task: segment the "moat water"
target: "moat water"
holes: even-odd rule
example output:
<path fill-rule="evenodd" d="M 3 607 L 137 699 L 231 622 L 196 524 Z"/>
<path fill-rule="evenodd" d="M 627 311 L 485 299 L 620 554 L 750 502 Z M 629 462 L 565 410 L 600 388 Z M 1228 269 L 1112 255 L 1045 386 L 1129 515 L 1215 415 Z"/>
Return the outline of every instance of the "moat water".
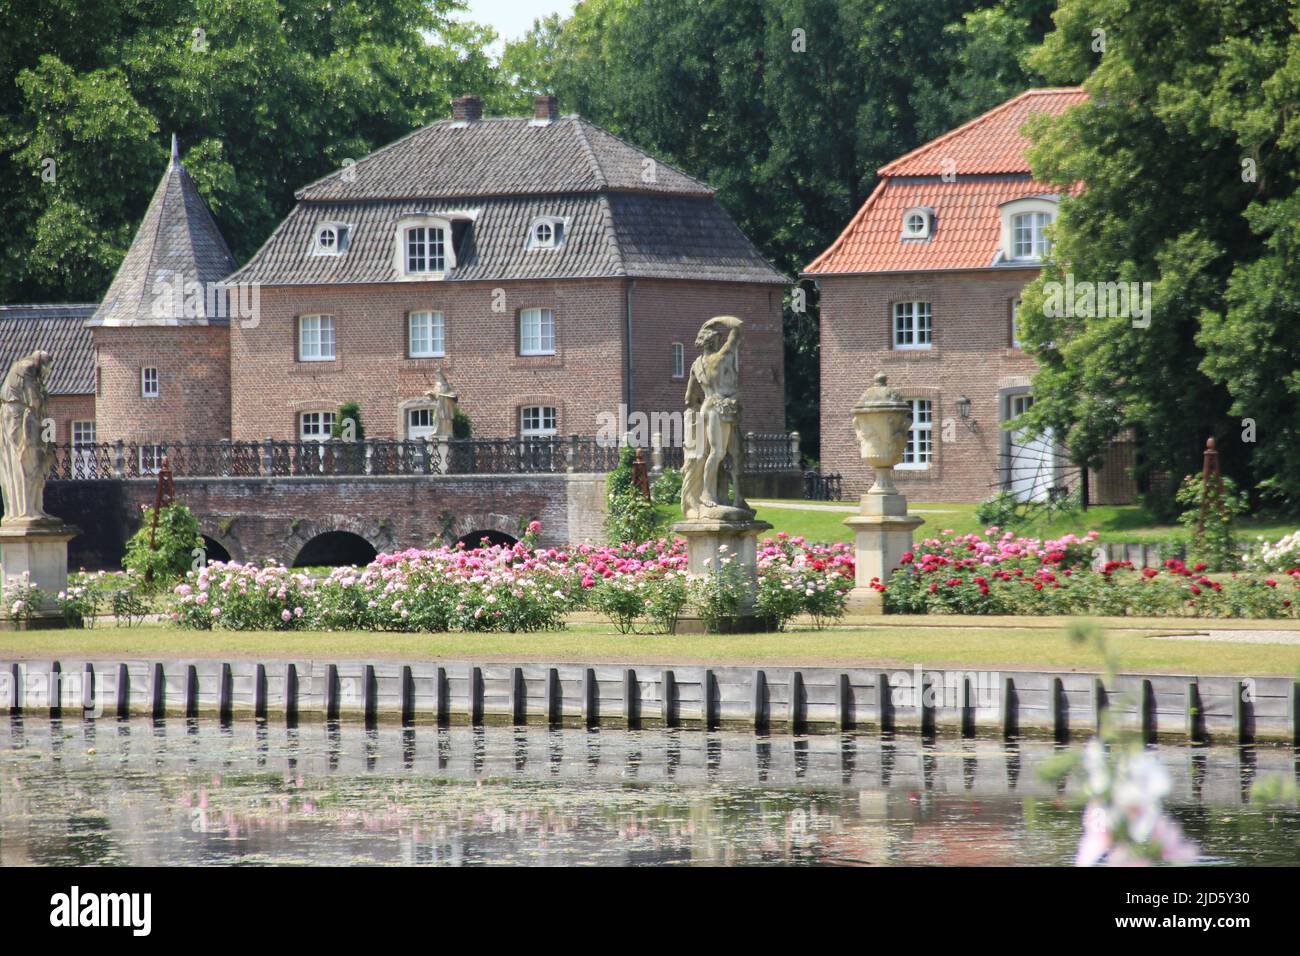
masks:
<path fill-rule="evenodd" d="M 868 734 L 801 736 L 660 730 L 428 727 L 412 729 L 315 724 L 294 728 L 249 721 L 56 720 L 0 717 L 0 865 L 541 864 L 592 865 L 684 864 L 1047 865 L 1071 863 L 1081 828 L 1076 785 L 1047 781 L 1039 771 L 1060 749 L 1044 741 L 882 739 Z M 1154 749 L 1174 779 L 1169 806 L 1208 864 L 1300 864 L 1300 812 L 1293 795 L 1280 804 L 1256 798 L 1300 777 L 1300 756 L 1291 749 L 1163 746 Z"/>

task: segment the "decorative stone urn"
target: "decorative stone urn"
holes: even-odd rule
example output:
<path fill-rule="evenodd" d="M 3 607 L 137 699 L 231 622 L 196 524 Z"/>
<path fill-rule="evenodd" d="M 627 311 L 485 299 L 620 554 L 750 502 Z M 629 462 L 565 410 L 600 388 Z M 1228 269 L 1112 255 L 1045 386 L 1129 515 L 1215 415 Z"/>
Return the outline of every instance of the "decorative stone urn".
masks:
<path fill-rule="evenodd" d="M 853 408 L 853 427 L 858 438 L 862 458 L 875 472 L 875 480 L 868 492 L 861 497 L 859 512 L 844 521 L 855 530 L 855 587 L 849 597 L 849 610 L 859 613 L 883 613 L 883 596 L 875 585 L 884 586 L 906 552 L 912 549 L 914 529 L 924 523 L 923 519 L 908 514 L 906 497 L 897 490 L 893 478 L 893 469 L 903 458 L 911 420 L 911 406 L 897 391 L 889 387 L 885 374 L 877 374 Z"/>

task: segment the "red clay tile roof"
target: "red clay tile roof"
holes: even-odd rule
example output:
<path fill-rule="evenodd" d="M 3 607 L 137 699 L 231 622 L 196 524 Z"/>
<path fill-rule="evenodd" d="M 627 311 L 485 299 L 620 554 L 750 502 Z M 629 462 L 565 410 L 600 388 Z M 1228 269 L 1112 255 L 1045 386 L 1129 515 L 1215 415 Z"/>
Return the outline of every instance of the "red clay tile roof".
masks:
<path fill-rule="evenodd" d="M 1082 89 L 1030 90 L 879 169 L 882 180 L 835 242 L 809 265 L 804 274 L 925 271 L 992 267 L 998 245 L 1000 226 L 999 205 L 1010 201 L 1059 191 L 1032 180 L 1024 153 L 1029 141 L 1019 132 L 1030 114 L 1040 112 L 1058 113 L 1088 98 Z M 930 240 L 901 240 L 903 211 L 916 205 L 935 210 Z M 937 178 L 947 171 L 956 172 L 955 182 L 945 182 Z"/>

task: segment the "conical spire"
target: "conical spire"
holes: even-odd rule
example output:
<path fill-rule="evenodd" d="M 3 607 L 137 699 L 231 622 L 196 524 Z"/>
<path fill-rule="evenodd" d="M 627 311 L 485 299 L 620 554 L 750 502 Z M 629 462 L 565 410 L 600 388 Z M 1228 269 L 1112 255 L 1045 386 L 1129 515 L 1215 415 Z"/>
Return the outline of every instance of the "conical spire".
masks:
<path fill-rule="evenodd" d="M 87 324 L 93 326 L 206 324 L 210 321 L 224 321 L 224 310 L 214 315 L 212 305 L 220 299 L 210 290 L 235 269 L 235 261 L 190 176 L 179 159 L 179 144 L 173 133 L 171 161 L 152 198 L 131 245 L 98 309 Z"/>

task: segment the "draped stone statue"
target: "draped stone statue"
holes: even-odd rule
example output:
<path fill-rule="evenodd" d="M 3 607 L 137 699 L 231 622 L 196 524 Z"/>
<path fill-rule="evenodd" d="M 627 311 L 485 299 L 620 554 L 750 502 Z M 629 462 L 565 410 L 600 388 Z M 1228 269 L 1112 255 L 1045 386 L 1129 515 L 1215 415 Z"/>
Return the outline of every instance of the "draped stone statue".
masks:
<path fill-rule="evenodd" d="M 52 359 L 48 352 L 35 351 L 13 363 L 0 388 L 0 483 L 4 509 L 3 526 L 18 526 L 60 522 L 43 511 L 43 495 L 52 457 L 50 446 L 42 440 L 43 423 L 47 415 L 48 394 L 45 381 Z"/>
<path fill-rule="evenodd" d="M 432 422 L 435 438 L 451 438 L 454 433 L 454 420 L 459 396 L 452 389 L 447 380 L 443 371 L 439 369 L 434 388 L 424 394 L 433 404 L 433 413 Z"/>
<path fill-rule="evenodd" d="M 703 352 L 691 365 L 685 398 L 683 479 L 681 502 L 684 519 L 710 519 L 724 521 L 749 521 L 755 517 L 743 498 L 740 486 L 743 458 L 741 426 L 739 355 L 742 321 L 734 316 L 717 316 L 705 322 L 697 335 L 696 344 Z M 721 504 L 725 496 L 723 464 L 730 479 L 730 505 Z"/>

